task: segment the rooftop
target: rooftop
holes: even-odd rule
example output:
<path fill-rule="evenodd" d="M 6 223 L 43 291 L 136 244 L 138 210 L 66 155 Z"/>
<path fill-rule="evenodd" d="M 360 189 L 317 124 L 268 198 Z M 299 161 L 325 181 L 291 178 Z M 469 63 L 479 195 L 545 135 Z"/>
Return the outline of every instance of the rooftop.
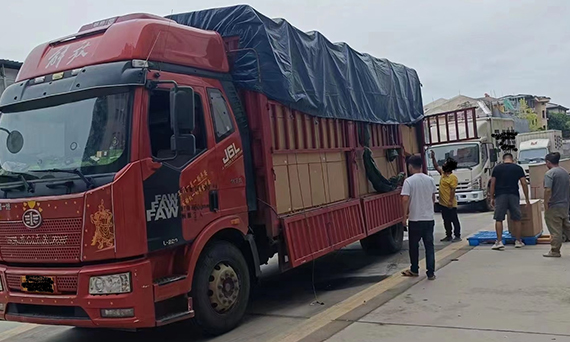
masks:
<path fill-rule="evenodd" d="M 535 98 L 539 101 L 544 101 L 548 102 L 550 99 L 550 97 L 540 95 L 524 94 L 517 94 L 515 95 L 509 95 L 503 96 L 499 99 L 518 98 L 527 98 L 531 97 Z"/>
<path fill-rule="evenodd" d="M 424 112 L 426 116 L 434 115 L 440 113 L 448 112 L 458 110 L 465 108 L 470 108 L 475 107 L 484 112 L 488 111 L 488 108 L 481 108 L 486 105 L 484 103 L 480 103 L 482 99 L 478 99 L 469 97 L 464 95 L 458 95 L 448 100 L 439 99 L 431 103 L 424 106 Z"/>
<path fill-rule="evenodd" d="M 449 100 L 444 98 L 440 98 L 436 100 L 425 105 L 424 106 L 424 111 L 426 112 L 439 106 L 447 102 Z"/>
<path fill-rule="evenodd" d="M 23 63 L 16 61 L 4 59 L 0 59 L 0 65 L 3 65 L 5 68 L 20 69 Z"/>
<path fill-rule="evenodd" d="M 562 105 L 554 103 L 548 103 L 546 107 L 548 109 L 554 109 L 556 108 L 561 109 L 567 111 L 570 109 Z"/>

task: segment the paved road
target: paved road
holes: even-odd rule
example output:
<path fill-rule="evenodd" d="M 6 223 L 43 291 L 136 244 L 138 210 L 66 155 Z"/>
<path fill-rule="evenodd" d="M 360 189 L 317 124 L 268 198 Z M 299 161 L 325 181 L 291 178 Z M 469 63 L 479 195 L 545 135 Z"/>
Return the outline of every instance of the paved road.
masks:
<path fill-rule="evenodd" d="M 541 244 L 518 249 L 509 246 L 504 252 L 496 252 L 484 247 L 476 247 L 459 256 L 438 272 L 438 282 L 422 280 L 392 298 L 383 305 L 359 317 L 342 321 L 343 325 L 329 326 L 327 334 L 335 334 L 326 342 L 345 342 L 349 341 L 368 342 L 396 342 L 420 340 L 424 342 L 490 342 L 494 341 L 539 342 L 570 342 L 570 332 L 567 319 L 570 315 L 570 307 L 568 299 L 568 284 L 570 280 L 570 264 L 568 260 L 568 245 L 563 247 L 563 257 L 559 259 L 548 259 L 540 256 L 551 248 Z"/>
<path fill-rule="evenodd" d="M 320 259 L 313 264 L 307 265 L 283 274 L 279 274 L 275 260 L 263 268 L 263 278 L 253 294 L 254 298 L 244 323 L 237 329 L 216 339 L 203 336 L 189 324 L 184 322 L 162 328 L 136 332 L 94 330 L 65 327 L 23 325 L 7 322 L 0 322 L 0 341 L 68 342 L 79 341 L 83 342 L 118 341 L 135 341 L 139 342 L 168 340 L 173 342 L 182 341 L 267 341 L 272 337 L 287 330 L 328 309 L 334 305 L 384 279 L 409 265 L 407 247 L 398 254 L 385 257 L 366 256 L 358 244 L 354 244 L 340 251 Z M 491 213 L 476 213 L 467 208 L 459 210 L 464 237 L 489 226 L 492 222 Z M 445 234 L 439 215 L 437 215 L 436 231 L 437 251 L 448 245 L 438 242 Z"/>

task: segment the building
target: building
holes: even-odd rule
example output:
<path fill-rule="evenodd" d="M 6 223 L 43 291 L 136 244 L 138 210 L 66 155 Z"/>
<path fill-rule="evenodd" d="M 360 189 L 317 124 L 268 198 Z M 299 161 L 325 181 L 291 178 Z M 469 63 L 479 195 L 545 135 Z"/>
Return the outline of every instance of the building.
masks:
<path fill-rule="evenodd" d="M 450 99 L 445 99 L 441 98 L 424 106 L 424 113 L 427 117 L 435 114 L 459 110 L 465 108 L 469 108 L 476 107 L 476 117 L 487 117 L 491 116 L 498 117 L 502 116 L 503 112 L 502 105 L 501 107 L 502 102 L 497 99 L 485 94 L 485 96 L 480 98 L 474 98 L 463 95 L 458 95 Z"/>
<path fill-rule="evenodd" d="M 503 100 L 492 97 L 485 93 L 484 97 L 474 98 L 463 95 L 458 95 L 450 99 L 439 99 L 424 106 L 424 114 L 428 117 L 432 115 L 459 110 L 466 108 L 475 108 L 475 113 L 477 118 L 489 117 L 506 118 L 512 118 L 514 121 L 514 128 L 516 131 L 521 133 L 530 131 L 530 126 L 528 120 L 516 117 L 514 112 L 506 112 L 506 107 Z"/>
<path fill-rule="evenodd" d="M 551 114 L 568 114 L 569 108 L 563 106 L 558 104 L 552 103 L 548 103 L 547 107 L 546 108 L 546 114 L 548 118 Z"/>
<path fill-rule="evenodd" d="M 21 62 L 12 61 L 10 60 L 0 59 L 0 94 L 10 85 L 15 82 L 16 77 L 22 64 Z"/>
<path fill-rule="evenodd" d="M 424 114 L 426 115 L 430 115 L 427 113 L 431 113 L 434 109 L 436 109 L 450 100 L 444 98 L 440 98 L 438 99 L 425 105 L 424 106 Z"/>
<path fill-rule="evenodd" d="M 527 94 L 519 94 L 517 95 L 510 95 L 504 96 L 498 99 L 503 101 L 504 108 L 506 113 L 513 115 L 517 113 L 519 109 L 522 100 L 527 103 L 525 104 L 530 108 L 536 113 L 538 117 L 541 122 L 540 126 L 544 129 L 547 129 L 548 124 L 547 107 L 550 101 L 550 98 L 545 96 L 539 96 Z"/>

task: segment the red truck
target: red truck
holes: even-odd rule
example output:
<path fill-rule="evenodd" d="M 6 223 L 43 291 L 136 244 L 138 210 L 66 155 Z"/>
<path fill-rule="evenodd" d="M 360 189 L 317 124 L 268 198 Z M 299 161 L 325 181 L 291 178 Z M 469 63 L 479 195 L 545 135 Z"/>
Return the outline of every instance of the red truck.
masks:
<path fill-rule="evenodd" d="M 404 170 L 404 150 L 415 154 L 423 149 L 421 96 L 417 76 L 413 70 L 349 50 L 347 56 L 358 57 L 373 64 L 359 64 L 358 69 L 309 79 L 317 85 L 311 90 L 302 78 L 323 65 L 295 65 L 291 72 L 274 73 L 275 59 L 270 60 L 267 45 L 252 45 L 243 27 L 256 26 L 250 22 L 234 23 L 241 35 L 187 26 L 187 15 L 170 19 L 146 14 L 131 14 L 88 24 L 74 34 L 36 47 L 26 59 L 16 81 L 0 98 L 0 131 L 7 136 L 0 153 L 0 320 L 91 327 L 136 329 L 164 325 L 192 317 L 208 333 L 219 334 L 234 328 L 244 315 L 252 286 L 261 273 L 260 267 L 276 254 L 283 272 L 360 240 L 366 251 L 390 253 L 400 250 L 403 238 L 402 213 L 397 186 L 379 195 L 367 180 L 365 146 L 372 150 L 377 171 L 389 178 Z M 259 14 L 246 5 L 193 13 L 190 19 L 213 25 L 237 12 Z M 316 49 L 350 49 L 345 45 L 335 45 L 313 34 L 312 38 L 324 44 Z M 388 66 L 377 72 L 392 83 L 376 82 L 368 66 Z M 390 88 L 368 96 L 358 89 L 385 84 Z M 283 94 L 299 85 L 303 86 L 296 99 Z M 349 73 L 360 80 L 346 83 Z M 279 80 L 279 76 L 290 80 L 289 86 Z M 280 30 L 286 22 L 274 21 Z"/>

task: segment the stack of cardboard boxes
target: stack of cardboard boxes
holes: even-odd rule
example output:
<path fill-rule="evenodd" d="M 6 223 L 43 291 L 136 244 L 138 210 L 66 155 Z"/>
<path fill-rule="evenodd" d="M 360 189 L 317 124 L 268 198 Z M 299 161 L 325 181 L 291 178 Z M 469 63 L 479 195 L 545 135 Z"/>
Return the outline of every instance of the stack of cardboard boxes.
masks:
<path fill-rule="evenodd" d="M 530 201 L 530 206 L 525 206 L 525 200 L 520 201 L 522 216 L 521 224 L 522 234 L 523 237 L 531 237 L 536 236 L 543 231 L 542 204 L 540 200 L 535 199 Z M 512 221 L 509 213 L 508 218 L 508 227 L 512 227 Z"/>

